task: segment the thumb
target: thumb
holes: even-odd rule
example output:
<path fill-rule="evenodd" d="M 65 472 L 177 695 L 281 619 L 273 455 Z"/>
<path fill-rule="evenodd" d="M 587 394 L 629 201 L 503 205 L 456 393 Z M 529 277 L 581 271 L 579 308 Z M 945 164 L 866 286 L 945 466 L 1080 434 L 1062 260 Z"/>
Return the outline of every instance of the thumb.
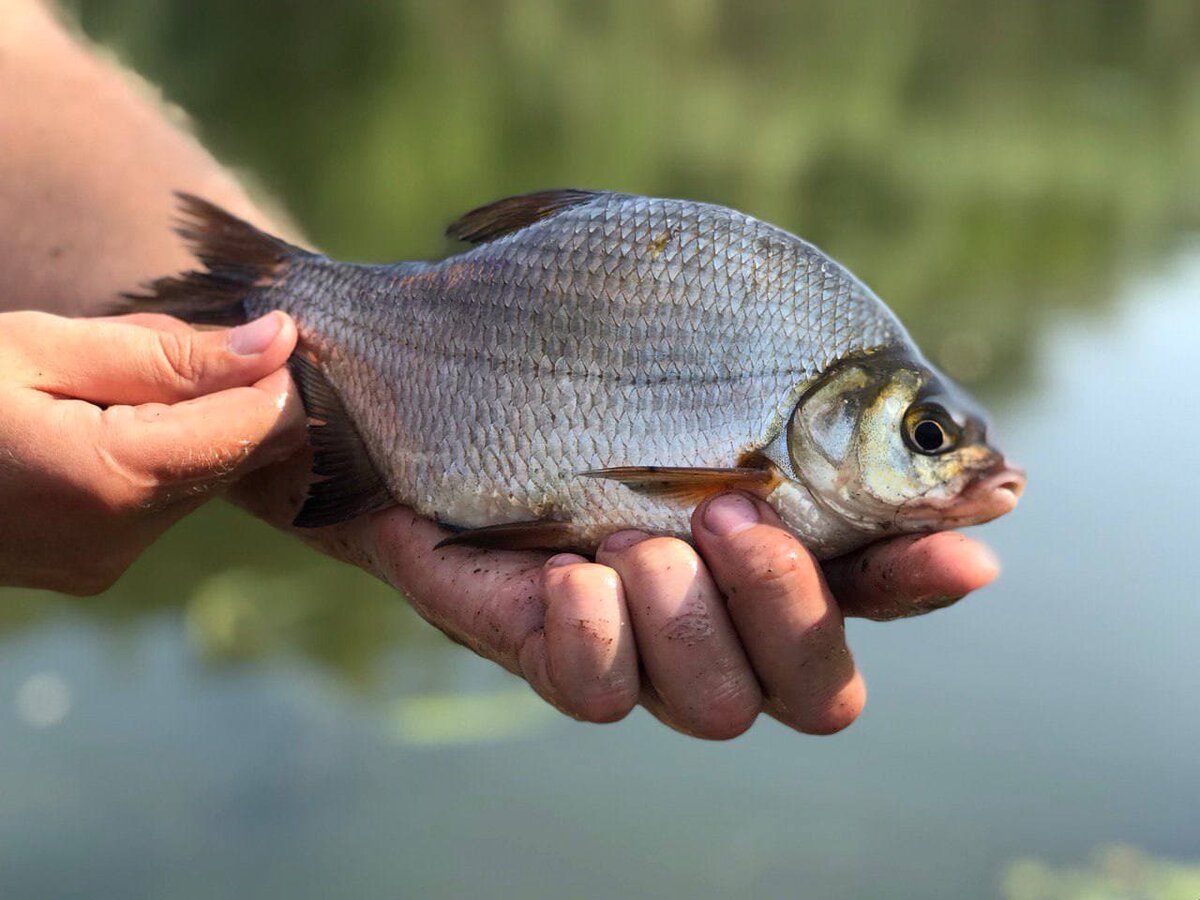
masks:
<path fill-rule="evenodd" d="M 108 456 L 125 471 L 135 474 L 139 482 L 154 485 L 150 504 L 158 506 L 184 496 L 199 494 L 294 453 L 304 444 L 306 421 L 302 406 L 286 369 L 280 369 L 250 386 L 232 388 L 172 405 L 113 406 L 103 411 L 101 445 Z"/>
<path fill-rule="evenodd" d="M 282 366 L 296 346 L 297 334 L 294 322 L 283 312 L 274 312 L 233 329 L 199 330 L 183 326 L 158 328 L 148 325 L 145 316 L 86 321 L 44 316 L 24 332 L 24 354 L 36 373 L 30 385 L 51 394 L 83 400 L 105 406 L 119 404 L 172 403 L 239 386 L 250 385 Z"/>

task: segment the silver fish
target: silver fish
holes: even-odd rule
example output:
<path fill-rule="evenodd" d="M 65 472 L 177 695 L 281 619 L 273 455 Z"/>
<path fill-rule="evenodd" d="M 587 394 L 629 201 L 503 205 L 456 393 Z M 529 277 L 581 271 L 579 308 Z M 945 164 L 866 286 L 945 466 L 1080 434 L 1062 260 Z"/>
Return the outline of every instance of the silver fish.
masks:
<path fill-rule="evenodd" d="M 1013 509 L 1025 480 L 987 441 L 986 421 L 974 404 L 924 359 L 897 318 L 863 283 L 817 248 L 789 233 L 727 207 L 598 191 L 560 190 L 510 198 L 476 209 L 449 227 L 448 234 L 476 246 L 442 261 L 374 265 L 347 264 L 288 245 L 196 197 L 181 194 L 182 234 L 206 268 L 153 282 L 149 295 L 131 295 L 137 308 L 162 310 L 193 322 L 234 324 L 279 308 L 296 318 L 302 343 L 291 365 L 311 420 L 315 479 L 295 525 L 322 527 L 400 502 L 461 532 L 451 540 L 488 546 L 594 549 L 607 534 L 629 527 L 686 537 L 695 503 L 718 490 L 741 489 L 766 498 L 813 552 L 826 559 L 888 535 L 980 523 Z"/>

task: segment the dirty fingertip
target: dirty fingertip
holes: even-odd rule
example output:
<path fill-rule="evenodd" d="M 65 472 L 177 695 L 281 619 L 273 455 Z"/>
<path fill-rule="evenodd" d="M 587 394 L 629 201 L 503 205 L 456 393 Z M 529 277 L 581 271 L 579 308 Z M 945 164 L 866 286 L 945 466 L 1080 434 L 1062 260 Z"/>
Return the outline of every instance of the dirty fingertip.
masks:
<path fill-rule="evenodd" d="M 607 536 L 601 546 L 602 550 L 611 553 L 621 552 L 647 539 L 651 536 L 645 532 L 634 529 L 626 529 Z"/>
<path fill-rule="evenodd" d="M 551 557 L 545 562 L 544 568 L 549 569 L 589 562 L 586 558 L 577 554 L 571 553 L 561 553 Z"/>
<path fill-rule="evenodd" d="M 916 581 L 926 584 L 936 584 L 938 593 L 950 596 L 961 596 L 991 583 L 1000 573 L 1000 562 L 993 550 L 986 545 L 954 532 L 946 532 L 928 536 L 912 545 L 909 549 Z"/>
<path fill-rule="evenodd" d="M 748 495 L 732 491 L 713 498 L 703 510 L 702 519 L 705 528 L 716 536 L 732 536 L 761 522 L 761 515 L 758 506 Z"/>

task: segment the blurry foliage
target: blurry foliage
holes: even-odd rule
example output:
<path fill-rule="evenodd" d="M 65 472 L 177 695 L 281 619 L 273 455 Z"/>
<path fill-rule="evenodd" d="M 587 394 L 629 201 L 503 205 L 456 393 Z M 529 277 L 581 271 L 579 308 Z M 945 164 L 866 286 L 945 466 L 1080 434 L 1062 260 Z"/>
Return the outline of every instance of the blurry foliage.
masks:
<path fill-rule="evenodd" d="M 898 2 L 741 3 L 712 0 L 594 3 L 532 1 L 346 4 L 225 0 L 95 0 L 78 4 L 83 24 L 193 114 L 200 133 L 221 157 L 249 169 L 290 205 L 315 241 L 336 256 L 387 261 L 442 253 L 441 226 L 466 208 L 508 193 L 565 184 L 722 201 L 814 239 L 869 282 L 900 312 L 935 358 L 946 340 L 981 334 L 990 348 L 988 370 L 957 373 L 991 380 L 1019 371 L 1043 305 L 1095 305 L 1120 271 L 1163 246 L 1175 230 L 1200 223 L 1200 16 L 1194 0 L 1043 3 L 1039 0 Z"/>
<path fill-rule="evenodd" d="M 1010 865 L 1003 879 L 1003 896 L 1008 900 L 1196 900 L 1200 895 L 1200 865 L 1174 862 L 1151 858 L 1136 848 L 1125 846 L 1113 846 L 1097 851 L 1088 865 L 1080 867 L 1056 867 L 1038 860 L 1020 860 Z"/>
<path fill-rule="evenodd" d="M 392 702 L 382 713 L 388 733 L 397 741 L 413 746 L 440 746 L 529 737 L 556 714 L 537 695 L 522 686 L 507 689 L 473 693 L 445 692 L 403 697 Z"/>
<path fill-rule="evenodd" d="M 316 244 L 344 258 L 386 260 L 442 254 L 442 225 L 472 205 L 513 192 L 567 184 L 720 201 L 777 223 L 818 243 L 863 277 L 897 309 L 932 356 L 984 390 L 1022 375 L 1046 312 L 1062 307 L 1102 308 L 1120 274 L 1163 252 L 1200 216 L 1200 6 L 1191 0 L 865 2 L 745 3 L 713 0 L 596 3 L 529 0 L 330 4 L 316 0 L 79 0 L 70 6 L 89 35 L 110 47 L 191 114 L 204 143 L 290 207 Z M 105 598 L 69 603 L 76 612 L 109 622 L 182 605 L 202 658 L 222 663 L 295 651 L 369 687 L 390 646 L 434 640 L 386 587 L 228 509 L 211 507 L 174 530 Z M 0 627 L 19 627 L 70 602 L 29 592 L 5 591 Z"/>

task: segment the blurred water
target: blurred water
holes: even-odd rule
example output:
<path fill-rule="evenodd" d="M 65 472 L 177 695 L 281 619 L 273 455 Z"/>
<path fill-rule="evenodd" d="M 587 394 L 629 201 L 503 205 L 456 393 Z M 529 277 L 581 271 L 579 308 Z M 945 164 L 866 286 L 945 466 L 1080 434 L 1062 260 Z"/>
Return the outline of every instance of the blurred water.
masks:
<path fill-rule="evenodd" d="M 511 678 L 425 627 L 387 588 L 217 504 L 175 528 L 106 596 L 82 601 L 14 589 L 0 592 L 0 889 L 4 897 L 420 896 L 755 896 L 957 898 L 997 895 L 1013 859 L 1075 864 L 1101 845 L 1129 842 L 1165 859 L 1200 860 L 1200 717 L 1196 712 L 1200 610 L 1193 548 L 1200 497 L 1194 387 L 1200 380 L 1200 248 L 1184 239 L 1200 222 L 1200 8 L 1189 0 L 1062 4 L 949 0 L 887 4 L 842 0 L 781 5 L 722 2 L 357 4 L 335 12 L 325 1 L 96 0 L 76 3 L 83 24 L 189 109 L 207 143 L 280 194 L 319 244 L 346 257 L 385 259 L 441 253 L 439 226 L 474 204 L 518 190 L 573 184 L 718 200 L 777 222 L 823 245 L 880 290 L 933 357 L 987 398 L 1032 482 L 1017 514 L 983 530 L 1006 562 L 1001 582 L 956 607 L 916 621 L 849 626 L 872 695 L 863 719 L 834 739 L 807 739 L 766 721 L 732 744 L 711 746 L 670 734 L 640 712 L 616 726 L 586 727 L 560 718 Z"/>

